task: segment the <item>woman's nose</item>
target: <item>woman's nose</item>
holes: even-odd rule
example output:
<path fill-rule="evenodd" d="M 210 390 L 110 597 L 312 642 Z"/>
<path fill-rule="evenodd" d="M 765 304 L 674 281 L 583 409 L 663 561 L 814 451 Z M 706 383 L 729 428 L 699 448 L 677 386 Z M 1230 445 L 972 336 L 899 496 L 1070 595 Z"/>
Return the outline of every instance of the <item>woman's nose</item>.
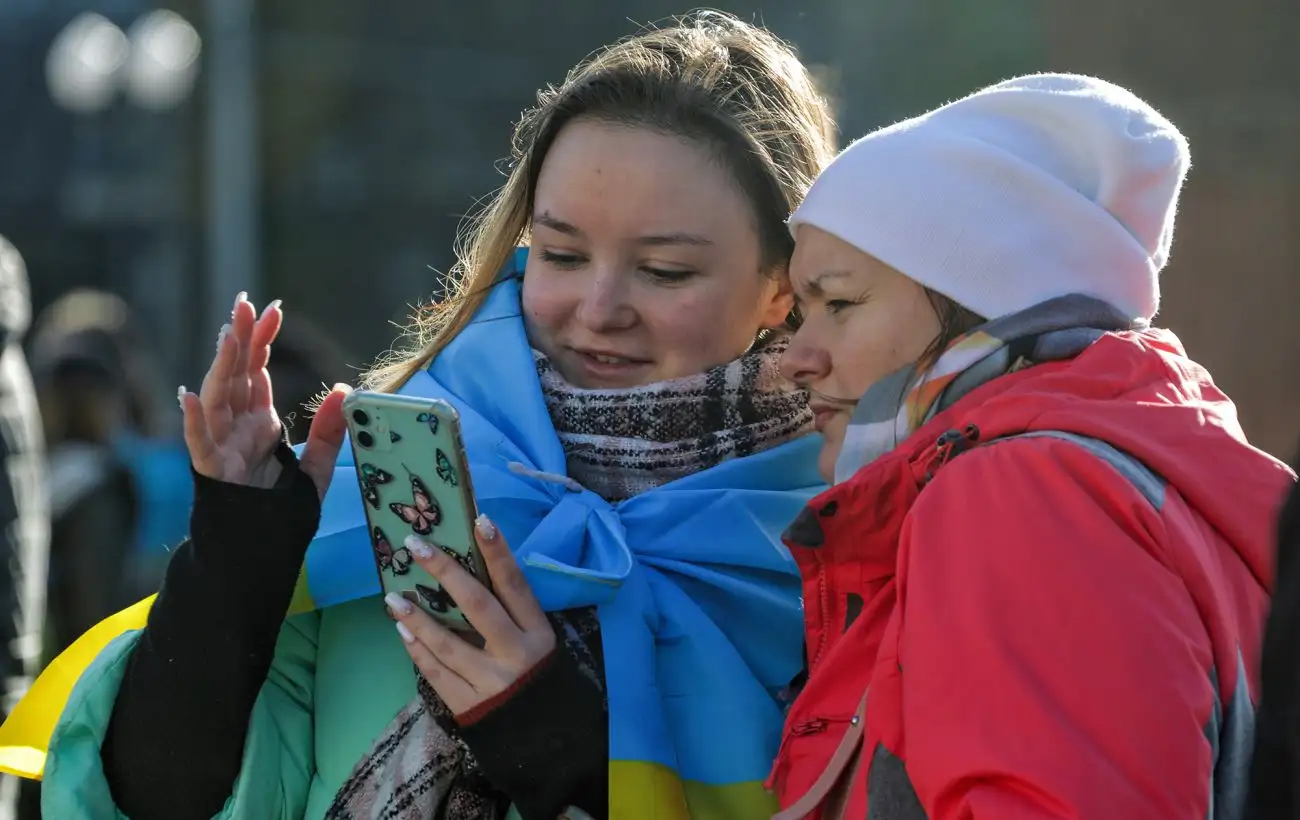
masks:
<path fill-rule="evenodd" d="M 807 386 L 827 376 L 830 371 L 830 357 L 826 351 L 812 340 L 806 330 L 801 328 L 792 338 L 789 345 L 782 355 L 779 362 L 781 373 L 787 379 L 801 386 Z"/>
<path fill-rule="evenodd" d="M 583 326 L 594 332 L 606 332 L 612 330 L 625 329 L 635 323 L 636 313 L 629 300 L 626 277 L 616 271 L 597 271 L 591 276 L 581 297 L 576 316 Z"/>

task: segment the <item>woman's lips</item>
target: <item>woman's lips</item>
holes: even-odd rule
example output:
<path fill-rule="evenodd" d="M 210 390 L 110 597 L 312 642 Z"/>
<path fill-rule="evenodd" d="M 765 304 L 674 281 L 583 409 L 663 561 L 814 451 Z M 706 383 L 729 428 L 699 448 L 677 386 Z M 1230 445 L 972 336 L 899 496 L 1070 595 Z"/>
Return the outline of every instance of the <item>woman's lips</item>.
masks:
<path fill-rule="evenodd" d="M 571 349 L 577 364 L 586 375 L 596 381 L 608 381 L 618 383 L 624 383 L 653 363 L 648 361 L 619 355 L 603 351 L 595 351 L 576 349 Z"/>
<path fill-rule="evenodd" d="M 837 415 L 842 411 L 838 408 L 824 405 L 812 405 L 810 409 L 812 410 L 814 418 L 814 427 L 819 433 L 823 431 L 826 425 Z"/>

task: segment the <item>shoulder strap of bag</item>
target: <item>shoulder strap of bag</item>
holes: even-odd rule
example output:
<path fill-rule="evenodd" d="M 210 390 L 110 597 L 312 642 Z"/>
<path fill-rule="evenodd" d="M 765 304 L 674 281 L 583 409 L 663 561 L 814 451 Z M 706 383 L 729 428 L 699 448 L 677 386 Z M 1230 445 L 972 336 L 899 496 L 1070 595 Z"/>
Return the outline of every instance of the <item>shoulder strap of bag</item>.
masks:
<path fill-rule="evenodd" d="M 864 692 L 845 733 L 823 772 L 806 793 L 792 805 L 774 815 L 772 820 L 800 820 L 810 814 L 831 797 L 836 805 L 834 810 L 824 815 L 825 820 L 834 820 L 842 815 L 844 801 L 841 794 L 851 784 L 853 775 L 861 764 L 865 713 L 869 691 Z"/>

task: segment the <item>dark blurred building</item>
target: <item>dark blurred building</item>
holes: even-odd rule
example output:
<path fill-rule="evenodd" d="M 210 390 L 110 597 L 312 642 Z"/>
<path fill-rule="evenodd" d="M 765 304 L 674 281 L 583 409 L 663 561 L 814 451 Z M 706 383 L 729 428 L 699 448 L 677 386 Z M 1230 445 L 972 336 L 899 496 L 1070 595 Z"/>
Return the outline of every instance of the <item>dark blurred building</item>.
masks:
<path fill-rule="evenodd" d="M 104 111 L 76 114 L 57 106 L 47 88 L 46 67 L 52 41 L 74 16 L 91 9 L 124 29 L 154 7 L 144 0 L 98 0 L 78 4 L 67 0 L 5 0 L 0 3 L 0 183 L 0 224 L 29 262 L 34 308 L 39 311 L 73 287 L 95 287 L 127 297 L 159 342 L 157 352 L 170 375 L 189 365 L 199 272 L 197 251 L 203 235 L 193 202 L 200 182 L 198 136 L 203 125 L 197 105 L 184 105 L 173 111 L 154 114 L 118 99 Z"/>
<path fill-rule="evenodd" d="M 511 128 L 540 86 L 562 80 L 569 67 L 595 47 L 635 31 L 635 21 L 654 21 L 690 7 L 671 2 L 578 0 L 564 3 L 523 3 L 501 0 L 447 6 L 386 0 L 370 4 L 312 0 L 286 0 L 266 5 L 261 21 L 264 225 L 263 262 L 266 294 L 292 298 L 285 305 L 308 312 L 324 327 L 338 330 L 349 348 L 369 356 L 392 343 L 392 322 L 404 320 L 412 303 L 428 296 L 451 261 L 457 222 L 481 198 L 504 182 L 497 162 L 508 153 Z M 793 5 L 767 4 L 763 19 L 789 38 L 825 30 L 830 23 L 813 10 L 832 5 L 825 1 Z M 761 3 L 725 3 L 730 10 L 755 16 Z"/>
<path fill-rule="evenodd" d="M 1237 401 L 1243 425 L 1256 445 L 1288 459 L 1300 440 L 1300 258 L 1300 100 L 1295 81 L 1300 75 L 1300 5 L 1263 0 L 1219 4 L 1210 0 L 1093 0 L 1086 4 L 1050 4 L 1043 35 L 1057 64 L 1105 75 L 1154 100 L 1188 134 L 1194 163 L 1180 211 L 1171 265 L 1163 277 L 1164 301 L 1160 321 L 1176 330 L 1192 353 Z"/>
<path fill-rule="evenodd" d="M 27 256 L 38 306 L 71 285 L 95 285 L 123 293 L 166 344 L 160 351 L 175 382 L 196 380 L 229 297 L 245 286 L 259 302 L 275 297 L 322 328 L 357 366 L 387 347 L 411 304 L 432 294 L 437 271 L 449 268 L 457 220 L 502 181 L 495 164 L 507 152 L 510 128 L 539 86 L 560 80 L 570 64 L 601 44 L 690 7 L 660 0 L 537 2 L 493 0 L 448 5 L 387 0 L 176 0 L 170 5 L 203 35 L 203 73 L 192 100 L 169 112 L 146 113 L 123 101 L 99 115 L 75 116 L 53 106 L 44 85 L 43 64 L 50 41 L 75 13 L 91 8 L 125 28 L 148 8 L 144 0 L 2 0 L 0 18 L 0 224 Z M 1130 86 L 1165 110 L 1191 137 L 1195 166 L 1185 198 L 1161 316 L 1239 400 L 1246 429 L 1265 449 L 1289 453 L 1300 431 L 1300 337 L 1289 330 L 1286 311 L 1299 306 L 1300 113 L 1284 78 L 1300 76 L 1300 60 L 1288 46 L 1300 35 L 1300 7 L 1263 0 L 1224 5 L 1204 0 L 1098 0 L 1085 4 L 1013 0 L 805 1 L 719 4 L 766 24 L 795 42 L 834 94 L 847 137 L 1015 73 L 1043 69 L 1089 71 Z"/>

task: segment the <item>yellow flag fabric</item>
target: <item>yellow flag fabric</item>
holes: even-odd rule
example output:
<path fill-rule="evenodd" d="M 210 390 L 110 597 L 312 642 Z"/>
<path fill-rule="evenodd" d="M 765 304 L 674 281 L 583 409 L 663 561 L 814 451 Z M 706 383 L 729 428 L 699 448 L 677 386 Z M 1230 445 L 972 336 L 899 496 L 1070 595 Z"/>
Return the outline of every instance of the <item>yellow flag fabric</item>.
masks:
<path fill-rule="evenodd" d="M 46 667 L 0 728 L 0 771 L 28 779 L 40 779 L 43 774 L 49 743 L 64 707 L 81 675 L 112 640 L 126 632 L 144 627 L 155 596 L 151 596 L 107 618 L 85 633 Z"/>

